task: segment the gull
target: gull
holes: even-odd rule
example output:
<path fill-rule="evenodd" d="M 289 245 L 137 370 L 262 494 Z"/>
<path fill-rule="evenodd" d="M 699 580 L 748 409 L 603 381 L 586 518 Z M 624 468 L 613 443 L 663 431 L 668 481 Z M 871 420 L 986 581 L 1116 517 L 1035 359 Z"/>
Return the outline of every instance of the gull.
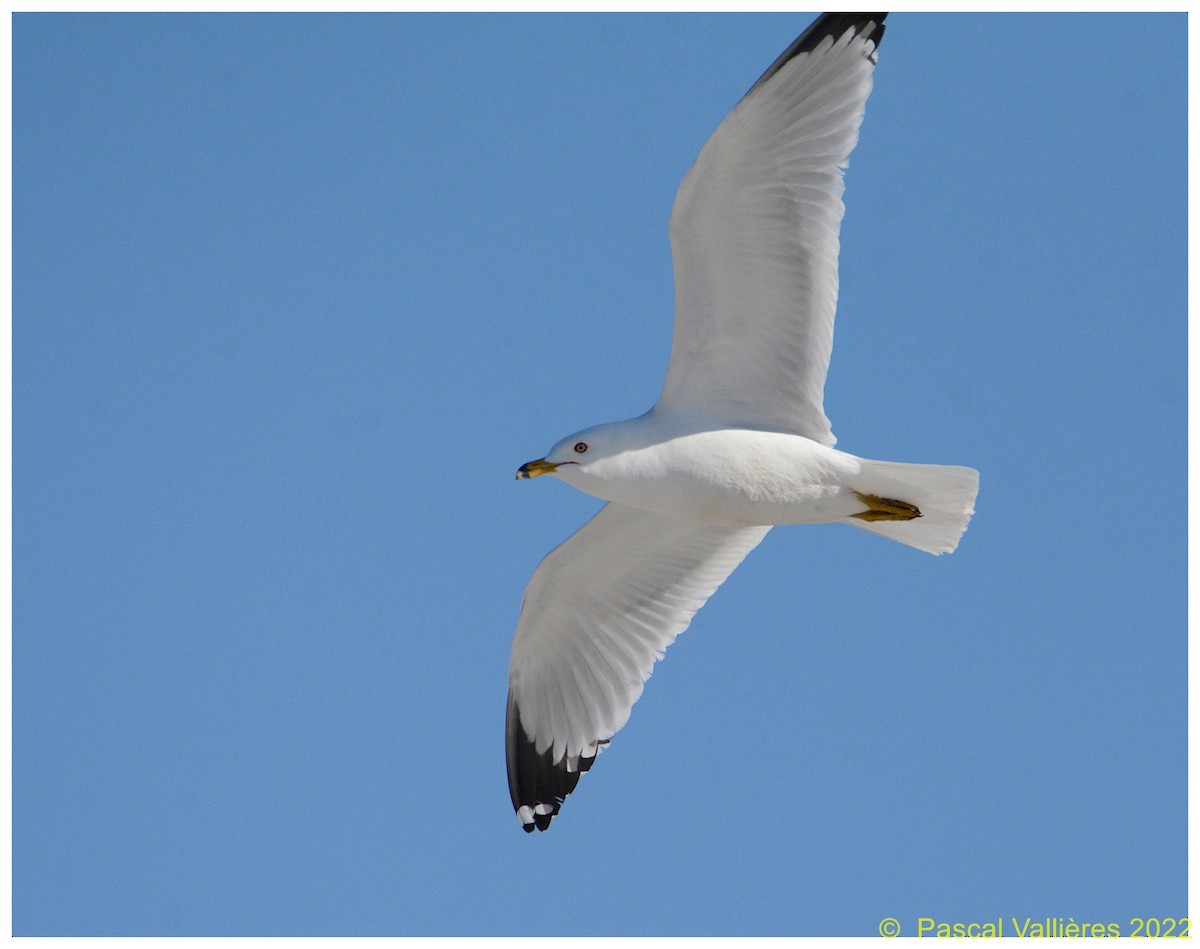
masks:
<path fill-rule="evenodd" d="M 823 14 L 773 63 L 714 131 L 680 185 L 670 219 L 676 301 L 673 343 L 664 387 L 655 406 L 638 418 L 593 426 L 560 439 L 544 457 L 520 466 L 518 479 L 550 475 L 607 502 L 591 520 L 542 560 L 526 588 L 512 648 L 506 722 L 506 753 L 511 802 L 524 831 L 545 830 L 608 740 L 625 725 L 655 663 L 701 607 L 773 526 L 833 522 L 848 524 L 933 554 L 953 552 L 973 512 L 979 473 L 970 468 L 874 461 L 838 450 L 822 404 L 838 289 L 837 263 L 844 169 L 856 143 L 887 14 Z"/>

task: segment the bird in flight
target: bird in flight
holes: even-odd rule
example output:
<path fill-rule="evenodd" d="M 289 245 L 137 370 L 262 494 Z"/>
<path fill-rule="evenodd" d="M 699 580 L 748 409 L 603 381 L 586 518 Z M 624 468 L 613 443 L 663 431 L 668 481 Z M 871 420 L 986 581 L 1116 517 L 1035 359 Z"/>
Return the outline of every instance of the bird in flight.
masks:
<path fill-rule="evenodd" d="M 608 503 L 585 525 L 542 560 L 526 589 L 511 654 L 506 729 L 508 780 L 513 807 L 524 831 L 545 830 L 600 750 L 625 723 L 655 663 L 717 588 L 774 525 L 841 522 L 937 555 L 954 550 L 973 512 L 979 473 L 970 468 L 873 461 L 838 450 L 822 403 L 836 307 L 844 167 L 855 144 L 870 90 L 886 14 L 823 14 L 784 51 L 717 127 L 681 183 L 670 218 L 676 300 L 673 343 L 665 384 L 657 403 L 641 417 L 590 427 L 559 440 L 544 457 L 520 466 L 518 479 L 550 475 Z"/>

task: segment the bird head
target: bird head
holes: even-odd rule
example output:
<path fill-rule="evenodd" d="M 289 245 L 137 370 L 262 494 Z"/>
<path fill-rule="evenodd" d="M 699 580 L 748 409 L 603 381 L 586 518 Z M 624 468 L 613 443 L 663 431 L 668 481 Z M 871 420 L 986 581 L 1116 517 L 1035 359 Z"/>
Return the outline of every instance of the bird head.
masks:
<path fill-rule="evenodd" d="M 517 470 L 516 478 L 522 479 L 551 474 L 569 482 L 577 482 L 589 478 L 604 480 L 618 475 L 621 468 L 619 457 L 639 445 L 633 422 L 618 422 L 594 426 L 565 437 L 558 441 L 544 457 L 526 463 Z"/>

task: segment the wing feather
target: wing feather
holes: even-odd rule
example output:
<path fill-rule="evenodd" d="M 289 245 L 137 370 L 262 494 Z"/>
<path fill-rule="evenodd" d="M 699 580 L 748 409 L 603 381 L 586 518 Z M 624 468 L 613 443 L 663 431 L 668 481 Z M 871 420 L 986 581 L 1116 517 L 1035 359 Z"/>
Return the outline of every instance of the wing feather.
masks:
<path fill-rule="evenodd" d="M 624 725 L 655 663 L 698 610 L 770 528 L 736 528 L 687 522 L 611 503 L 541 562 L 526 590 L 512 650 L 506 743 L 512 803 L 527 830 L 545 826 L 606 741 Z"/>
<path fill-rule="evenodd" d="M 843 170 L 856 142 L 871 84 L 883 14 L 825 14 L 774 63 L 714 132 L 679 188 L 670 223 L 675 270 L 676 312 L 673 344 L 666 382 L 655 410 L 687 414 L 700 413 L 719 424 L 791 432 L 831 446 L 836 441 L 823 409 L 823 392 L 831 348 L 838 287 L 837 261 L 843 208 Z"/>

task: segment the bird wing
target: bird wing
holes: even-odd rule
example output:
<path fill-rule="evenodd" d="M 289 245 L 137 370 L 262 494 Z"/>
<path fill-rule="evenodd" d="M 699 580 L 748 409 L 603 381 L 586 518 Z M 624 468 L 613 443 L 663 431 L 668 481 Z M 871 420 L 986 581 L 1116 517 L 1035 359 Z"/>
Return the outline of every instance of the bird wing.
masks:
<path fill-rule="evenodd" d="M 526 830 L 545 829 L 564 798 L 575 788 L 580 772 L 588 769 L 602 744 L 625 724 L 655 661 L 690 623 L 695 613 L 769 530 L 769 526 L 741 528 L 693 523 L 609 502 L 579 530 L 542 560 L 526 590 L 512 650 L 506 736 L 509 782 L 513 805 Z"/>
<path fill-rule="evenodd" d="M 715 130 L 680 186 L 670 220 L 675 275 L 676 309 L 673 344 L 667 376 L 656 410 L 699 415 L 728 425 L 791 432 L 831 446 L 836 441 L 823 409 L 823 390 L 831 349 L 838 285 L 839 228 L 843 214 L 843 171 L 855 144 L 869 94 L 884 14 L 824 14 L 782 54 Z"/>

